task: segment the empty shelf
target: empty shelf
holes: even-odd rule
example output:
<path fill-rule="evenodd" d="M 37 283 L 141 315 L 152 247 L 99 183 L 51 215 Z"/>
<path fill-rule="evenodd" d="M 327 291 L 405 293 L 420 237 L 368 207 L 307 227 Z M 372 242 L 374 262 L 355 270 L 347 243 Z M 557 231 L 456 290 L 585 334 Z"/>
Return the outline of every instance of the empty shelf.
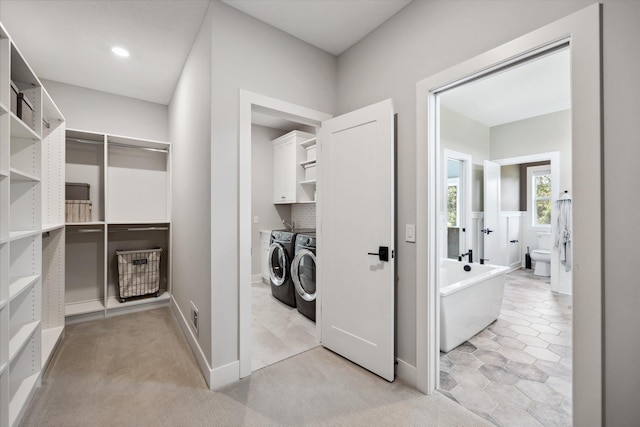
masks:
<path fill-rule="evenodd" d="M 43 329 L 42 334 L 42 365 L 43 369 L 47 364 L 61 336 L 65 326 L 63 326 Z"/>
<path fill-rule="evenodd" d="M 44 233 L 45 232 L 53 231 L 57 229 L 63 228 L 66 225 L 63 223 L 61 224 L 44 224 L 41 231 Z"/>
<path fill-rule="evenodd" d="M 299 163 L 300 165 L 301 166 L 306 167 L 304 166 L 312 165 L 316 164 L 316 159 L 311 159 L 313 160 L 307 160 Z"/>
<path fill-rule="evenodd" d="M 310 180 L 299 182 L 300 185 L 315 185 L 317 181 L 316 179 L 312 179 L 314 180 Z"/>
<path fill-rule="evenodd" d="M 12 112 L 10 112 L 11 122 L 11 136 L 15 137 L 35 140 L 37 141 L 41 139 L 39 135 L 24 122 L 20 119 Z"/>
<path fill-rule="evenodd" d="M 9 297 L 11 301 L 15 298 L 28 288 L 39 279 L 40 275 L 32 275 L 28 276 L 20 276 L 14 277 L 10 279 Z"/>
<path fill-rule="evenodd" d="M 11 180 L 16 181 L 39 182 L 40 182 L 40 179 L 33 175 L 29 173 L 22 171 L 19 170 L 15 168 L 11 168 L 10 170 L 10 174 Z"/>
<path fill-rule="evenodd" d="M 29 340 L 40 323 L 40 321 L 35 321 L 20 325 L 17 330 L 13 335 L 10 340 L 9 347 L 9 362 L 13 361 L 13 359 L 19 352 Z"/>
<path fill-rule="evenodd" d="M 41 234 L 41 230 L 25 230 L 23 231 L 14 231 L 10 232 L 9 240 L 12 241 L 18 240 L 36 235 Z"/>
<path fill-rule="evenodd" d="M 109 297 L 107 303 L 107 310 L 117 309 L 132 306 L 150 304 L 156 304 L 168 302 L 170 298 L 169 292 L 161 290 L 158 297 L 150 296 L 146 298 L 137 299 L 121 303 L 117 297 Z"/>
<path fill-rule="evenodd" d="M 65 304 L 65 315 L 66 317 L 97 312 L 104 311 L 104 303 L 100 300 L 91 300 Z"/>
<path fill-rule="evenodd" d="M 25 409 L 27 404 L 35 391 L 35 387 L 38 381 L 41 372 L 39 371 L 25 378 L 20 384 L 9 404 L 9 425 L 13 425 Z"/>
<path fill-rule="evenodd" d="M 315 145 L 316 145 L 316 137 L 314 137 L 300 142 L 299 145 L 303 147 L 309 147 Z"/>

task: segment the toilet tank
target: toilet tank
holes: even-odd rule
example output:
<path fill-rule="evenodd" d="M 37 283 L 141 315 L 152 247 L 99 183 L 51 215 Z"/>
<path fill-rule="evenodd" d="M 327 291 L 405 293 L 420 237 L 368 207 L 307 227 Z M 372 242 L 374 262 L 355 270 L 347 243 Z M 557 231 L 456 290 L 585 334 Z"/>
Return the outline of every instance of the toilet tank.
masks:
<path fill-rule="evenodd" d="M 538 245 L 537 249 L 550 250 L 551 248 L 551 233 L 542 232 L 538 232 L 537 235 Z"/>

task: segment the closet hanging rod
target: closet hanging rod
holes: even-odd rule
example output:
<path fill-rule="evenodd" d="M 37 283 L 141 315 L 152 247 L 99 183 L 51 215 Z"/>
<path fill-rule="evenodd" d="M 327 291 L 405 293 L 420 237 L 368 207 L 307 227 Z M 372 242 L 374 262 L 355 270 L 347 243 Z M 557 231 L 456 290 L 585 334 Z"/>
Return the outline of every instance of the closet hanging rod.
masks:
<path fill-rule="evenodd" d="M 127 148 L 138 149 L 142 150 L 155 152 L 168 153 L 169 149 L 154 148 L 148 147 L 143 147 L 135 145 L 129 144 L 111 142 L 107 143 L 112 146 L 115 146 Z"/>
<path fill-rule="evenodd" d="M 109 232 L 117 232 L 142 231 L 165 231 L 170 229 L 167 227 L 133 227 L 131 228 L 111 228 L 110 227 Z"/>
<path fill-rule="evenodd" d="M 66 137 L 66 140 L 69 141 L 87 144 L 100 145 L 104 144 L 103 143 L 102 141 L 98 141 L 85 139 L 79 138 L 70 137 Z"/>
<path fill-rule="evenodd" d="M 90 233 L 103 232 L 103 230 L 101 229 L 68 229 L 67 232 L 72 233 Z"/>
<path fill-rule="evenodd" d="M 43 124 L 48 130 L 50 127 L 50 123 L 44 119 L 42 119 Z"/>

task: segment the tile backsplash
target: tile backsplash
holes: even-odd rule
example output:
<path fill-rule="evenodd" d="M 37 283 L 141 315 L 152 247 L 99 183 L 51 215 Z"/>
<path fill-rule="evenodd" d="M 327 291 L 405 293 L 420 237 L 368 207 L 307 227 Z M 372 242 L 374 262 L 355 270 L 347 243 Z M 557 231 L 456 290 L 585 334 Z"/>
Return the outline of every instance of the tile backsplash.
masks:
<path fill-rule="evenodd" d="M 293 204 L 291 207 L 291 218 L 295 223 L 295 228 L 309 228 L 316 229 L 316 204 Z"/>

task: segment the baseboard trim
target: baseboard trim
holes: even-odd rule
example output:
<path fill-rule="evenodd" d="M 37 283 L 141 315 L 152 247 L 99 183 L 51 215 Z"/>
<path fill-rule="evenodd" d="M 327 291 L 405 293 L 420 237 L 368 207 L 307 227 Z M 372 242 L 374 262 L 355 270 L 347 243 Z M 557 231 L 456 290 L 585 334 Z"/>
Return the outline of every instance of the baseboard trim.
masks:
<path fill-rule="evenodd" d="M 213 383 L 213 372 L 198 342 L 198 341 L 190 327 L 188 322 L 172 295 L 170 305 L 175 316 L 186 338 L 197 361 L 204 378 L 210 389 L 213 389 L 212 385 Z"/>
<path fill-rule="evenodd" d="M 412 387 L 417 387 L 417 368 L 413 366 L 399 358 L 397 358 L 396 374 L 397 378 L 401 380 L 408 385 Z"/>
<path fill-rule="evenodd" d="M 226 385 L 239 381 L 240 378 L 239 367 L 240 366 L 239 361 L 234 361 L 220 367 L 214 368 L 211 373 L 211 380 L 210 387 L 212 390 L 217 389 Z"/>
<path fill-rule="evenodd" d="M 253 283 L 262 282 L 262 274 L 258 273 L 260 274 L 253 274 L 251 277 L 251 282 Z"/>

